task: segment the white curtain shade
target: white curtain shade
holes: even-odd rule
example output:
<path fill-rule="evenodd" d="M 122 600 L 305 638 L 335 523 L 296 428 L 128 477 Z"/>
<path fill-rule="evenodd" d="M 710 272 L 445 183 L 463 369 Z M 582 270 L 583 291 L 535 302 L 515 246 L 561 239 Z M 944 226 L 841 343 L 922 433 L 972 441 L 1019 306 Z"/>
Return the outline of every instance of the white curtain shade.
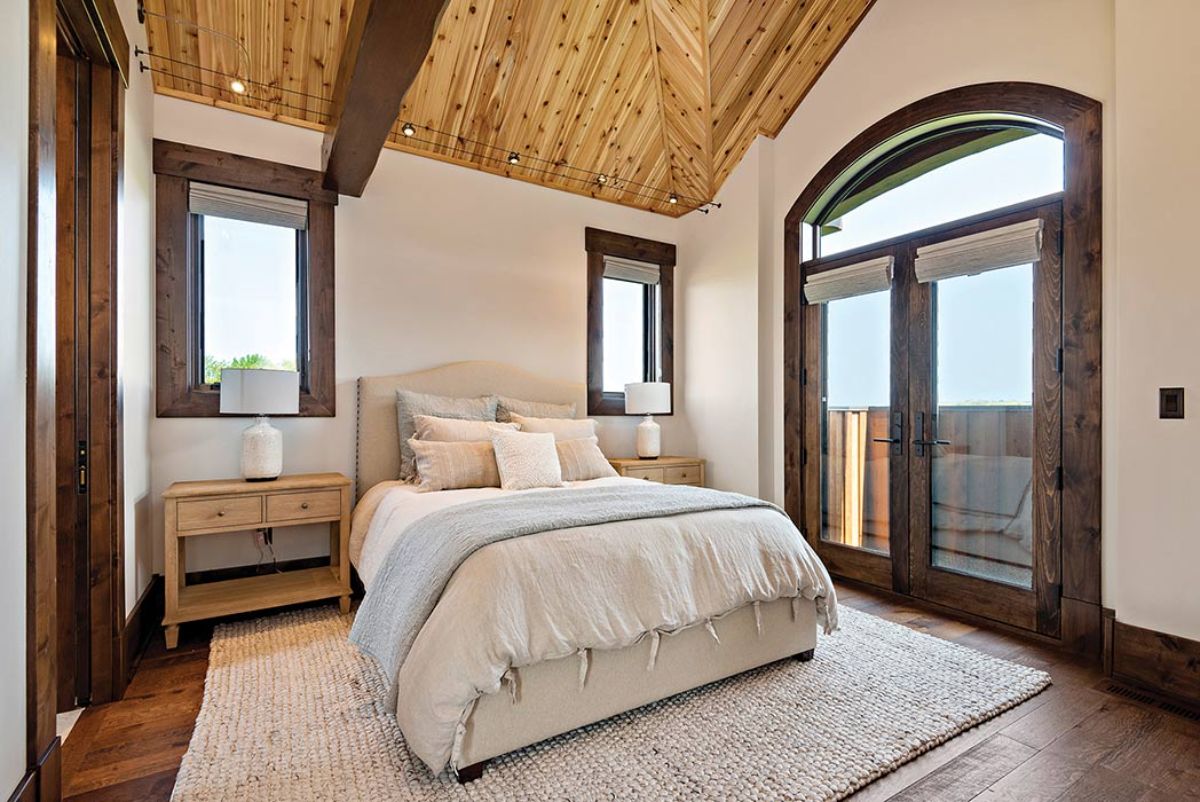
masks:
<path fill-rule="evenodd" d="M 189 182 L 189 211 L 194 214 L 208 215 L 302 230 L 307 229 L 308 213 L 308 201 L 196 182 Z"/>
<path fill-rule="evenodd" d="M 660 280 L 660 267 L 655 264 L 609 256 L 604 256 L 604 277 L 649 285 L 657 285 Z"/>
<path fill-rule="evenodd" d="M 809 304 L 817 304 L 876 292 L 890 289 L 893 272 L 894 258 L 889 255 L 815 274 L 806 279 L 804 287 L 805 296 Z"/>
<path fill-rule="evenodd" d="M 918 248 L 915 269 L 918 282 L 925 283 L 1036 262 L 1040 260 L 1042 222 L 1039 218 Z"/>

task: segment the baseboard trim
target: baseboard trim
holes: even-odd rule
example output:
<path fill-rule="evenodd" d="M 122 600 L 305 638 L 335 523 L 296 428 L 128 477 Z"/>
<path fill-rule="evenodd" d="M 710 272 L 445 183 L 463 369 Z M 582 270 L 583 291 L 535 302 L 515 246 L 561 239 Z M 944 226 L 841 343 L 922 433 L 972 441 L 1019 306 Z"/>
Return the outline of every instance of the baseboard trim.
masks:
<path fill-rule="evenodd" d="M 1200 708 L 1200 642 L 1131 625 L 1114 618 L 1111 625 L 1110 651 L 1106 656 L 1106 663 L 1114 679 L 1133 686 L 1146 689 L 1186 707 Z"/>
<path fill-rule="evenodd" d="M 128 685 L 153 634 L 161 624 L 164 611 L 164 592 L 163 575 L 155 574 L 135 604 L 126 621 L 120 635 L 120 645 L 122 660 L 122 690 Z"/>
<path fill-rule="evenodd" d="M 9 798 L 9 802 L 58 802 L 61 798 L 61 740 L 56 736 L 35 765 L 31 767 L 21 779 Z"/>

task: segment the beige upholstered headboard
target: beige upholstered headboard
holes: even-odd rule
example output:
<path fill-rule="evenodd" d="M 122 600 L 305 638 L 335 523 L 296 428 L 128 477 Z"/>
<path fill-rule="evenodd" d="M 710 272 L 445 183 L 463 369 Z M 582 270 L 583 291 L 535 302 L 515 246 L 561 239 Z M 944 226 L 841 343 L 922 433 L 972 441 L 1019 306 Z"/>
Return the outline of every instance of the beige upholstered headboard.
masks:
<path fill-rule="evenodd" d="M 358 381 L 358 409 L 356 443 L 356 491 L 358 499 L 378 482 L 397 479 L 400 465 L 395 393 L 399 389 L 456 397 L 475 397 L 492 394 L 503 395 L 525 400 L 558 403 L 576 403 L 577 417 L 586 414 L 586 388 L 583 384 L 546 379 L 507 364 L 485 361 L 461 361 L 418 372 L 380 377 L 361 377 Z"/>

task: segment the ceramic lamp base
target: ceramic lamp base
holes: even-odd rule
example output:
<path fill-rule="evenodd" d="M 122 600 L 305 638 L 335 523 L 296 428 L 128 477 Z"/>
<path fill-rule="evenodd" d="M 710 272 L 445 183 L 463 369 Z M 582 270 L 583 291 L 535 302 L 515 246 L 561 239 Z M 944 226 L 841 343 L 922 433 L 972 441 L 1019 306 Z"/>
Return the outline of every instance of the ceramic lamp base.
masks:
<path fill-rule="evenodd" d="M 282 472 L 282 433 L 270 424 L 267 416 L 259 416 L 254 424 L 244 430 L 242 440 L 241 472 L 246 481 L 267 481 L 276 479 Z"/>
<path fill-rule="evenodd" d="M 661 454 L 661 429 L 658 423 L 654 420 L 652 415 L 647 414 L 636 430 L 636 452 L 639 458 L 646 459 L 658 458 Z"/>

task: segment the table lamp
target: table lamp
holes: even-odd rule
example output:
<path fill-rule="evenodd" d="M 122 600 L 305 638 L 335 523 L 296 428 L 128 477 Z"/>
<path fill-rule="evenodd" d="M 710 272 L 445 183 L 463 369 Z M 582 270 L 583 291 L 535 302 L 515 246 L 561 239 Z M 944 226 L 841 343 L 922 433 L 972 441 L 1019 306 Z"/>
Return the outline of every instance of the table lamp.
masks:
<path fill-rule="evenodd" d="M 295 371 L 259 369 L 225 369 L 221 371 L 220 392 L 220 414 L 257 415 L 254 424 L 243 430 L 242 441 L 241 474 L 248 481 L 268 481 L 276 479 L 282 472 L 282 433 L 271 425 L 268 416 L 272 414 L 297 414 L 299 410 L 299 373 Z"/>
<path fill-rule="evenodd" d="M 667 382 L 643 382 L 625 384 L 625 409 L 627 414 L 645 414 L 643 421 L 637 426 L 636 443 L 636 451 L 639 458 L 651 459 L 661 455 L 661 430 L 659 425 L 653 418 L 653 414 L 665 414 L 671 412 L 671 385 Z"/>

